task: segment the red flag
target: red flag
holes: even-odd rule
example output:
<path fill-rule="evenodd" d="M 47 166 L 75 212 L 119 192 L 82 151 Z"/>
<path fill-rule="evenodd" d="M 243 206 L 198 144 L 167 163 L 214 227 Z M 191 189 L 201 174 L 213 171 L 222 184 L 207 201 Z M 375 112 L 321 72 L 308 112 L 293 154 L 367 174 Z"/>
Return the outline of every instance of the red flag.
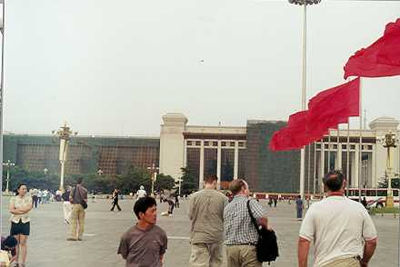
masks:
<path fill-rule="evenodd" d="M 350 76 L 369 77 L 380 77 L 400 75 L 400 18 L 394 23 L 390 23 L 386 25 L 384 35 L 367 48 L 357 51 L 354 55 L 350 57 L 344 68 L 345 72 L 344 79 Z"/>
<path fill-rule="evenodd" d="M 307 133 L 309 136 L 311 141 L 319 140 L 327 133 L 329 128 L 337 128 L 338 124 L 348 122 L 348 118 L 352 116 L 359 116 L 359 107 L 360 77 L 349 82 L 324 91 L 318 94 L 310 100 L 308 106 L 309 110 L 307 120 Z"/>
<path fill-rule="evenodd" d="M 308 111 L 301 111 L 293 114 L 289 117 L 288 126 L 283 128 L 280 130 L 274 133 L 269 145 L 271 150 L 275 151 L 282 150 L 287 150 L 298 149 L 309 143 L 309 138 L 306 131 L 306 127 Z"/>

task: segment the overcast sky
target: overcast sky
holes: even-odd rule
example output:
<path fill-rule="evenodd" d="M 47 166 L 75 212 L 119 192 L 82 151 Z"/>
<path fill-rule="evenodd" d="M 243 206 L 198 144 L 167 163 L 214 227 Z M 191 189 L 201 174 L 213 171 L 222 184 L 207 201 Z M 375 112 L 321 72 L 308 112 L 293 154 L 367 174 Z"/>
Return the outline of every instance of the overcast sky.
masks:
<path fill-rule="evenodd" d="M 301 46 L 302 8 L 288 4 L 286 0 L 266 1 L 256 0 L 72 0 L 7 0 L 4 129 L 16 133 L 49 133 L 66 121 L 82 134 L 133 135 L 159 135 L 161 116 L 168 112 L 180 112 L 188 116 L 189 124 L 206 125 L 246 126 L 246 119 L 286 120 L 289 114 L 300 110 L 301 80 Z M 321 4 L 308 8 L 308 99 L 320 91 L 343 83 L 343 67 L 349 57 L 360 48 L 367 46 L 382 35 L 385 25 L 400 16 L 400 2 L 371 2 L 323 0 Z M 400 120 L 400 77 L 363 80 L 363 102 L 369 121 L 379 116 L 393 116 Z"/>

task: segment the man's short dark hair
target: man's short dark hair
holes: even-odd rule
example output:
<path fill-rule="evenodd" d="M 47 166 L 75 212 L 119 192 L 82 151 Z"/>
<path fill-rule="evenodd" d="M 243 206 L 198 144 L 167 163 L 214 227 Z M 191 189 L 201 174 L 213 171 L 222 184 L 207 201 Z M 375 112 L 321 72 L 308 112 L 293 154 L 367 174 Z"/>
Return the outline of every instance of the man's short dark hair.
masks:
<path fill-rule="evenodd" d="M 83 178 L 82 177 L 78 177 L 80 178 L 77 178 L 77 184 L 81 184 L 83 182 Z"/>
<path fill-rule="evenodd" d="M 139 214 L 140 212 L 144 213 L 148 210 L 147 209 L 157 205 L 156 204 L 156 200 L 152 197 L 147 196 L 138 199 L 135 204 L 133 210 L 137 218 L 140 219 Z"/>
<path fill-rule="evenodd" d="M 242 179 L 236 179 L 232 181 L 229 186 L 229 190 L 231 191 L 233 195 L 236 195 L 241 192 L 242 188 L 246 186 L 246 184 L 244 180 Z"/>
<path fill-rule="evenodd" d="M 342 188 L 345 178 L 341 171 L 337 170 L 332 170 L 327 173 L 323 180 L 323 182 L 328 189 L 333 192 L 338 191 Z"/>
<path fill-rule="evenodd" d="M 218 180 L 217 176 L 215 175 L 209 175 L 204 178 L 204 182 L 207 184 L 212 184 L 213 182 Z"/>
<path fill-rule="evenodd" d="M 2 246 L 6 246 L 7 248 L 11 249 L 17 246 L 18 242 L 16 238 L 13 236 L 9 236 L 3 240 L 2 245 Z"/>

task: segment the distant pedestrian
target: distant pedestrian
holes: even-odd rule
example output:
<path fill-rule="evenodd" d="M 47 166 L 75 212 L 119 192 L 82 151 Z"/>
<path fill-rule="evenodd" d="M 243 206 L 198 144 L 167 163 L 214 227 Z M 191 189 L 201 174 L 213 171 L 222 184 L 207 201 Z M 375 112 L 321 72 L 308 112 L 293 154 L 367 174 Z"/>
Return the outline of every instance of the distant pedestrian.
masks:
<path fill-rule="evenodd" d="M 299 195 L 296 200 L 295 202 L 296 206 L 296 210 L 297 218 L 298 220 L 302 220 L 303 214 L 303 209 L 304 207 L 303 200 L 302 200 L 300 195 Z"/>
<path fill-rule="evenodd" d="M 168 215 L 171 216 L 172 216 L 174 210 L 175 204 L 173 200 L 172 196 L 171 196 L 166 200 L 169 206 L 168 211 Z"/>
<path fill-rule="evenodd" d="M 33 204 L 34 208 L 37 208 L 38 204 L 38 191 L 36 188 L 32 190 L 32 196 Z"/>
<path fill-rule="evenodd" d="M 367 201 L 365 196 L 364 196 L 361 202 L 361 204 L 365 207 L 363 208 L 367 208 Z"/>
<path fill-rule="evenodd" d="M 156 225 L 157 217 L 157 208 L 155 199 L 151 197 L 142 197 L 137 200 L 134 206 L 134 212 L 138 220 L 137 224 L 129 229 L 122 237 L 119 245 L 118 252 L 126 261 L 126 267 L 137 267 L 141 266 L 146 267 L 159 267 L 163 266 L 163 258 L 167 248 L 167 237 L 165 231 Z"/>
<path fill-rule="evenodd" d="M 72 205 L 72 210 L 70 220 L 70 234 L 67 240 L 70 241 L 82 241 L 84 229 L 85 217 L 85 210 L 83 205 L 87 203 L 87 189 L 82 185 L 83 181 L 82 177 L 77 178 L 77 185 L 71 190 L 70 197 L 70 201 Z"/>
<path fill-rule="evenodd" d="M 249 188 L 247 182 L 241 179 L 235 179 L 230 184 L 229 188 L 234 196 L 233 200 L 225 207 L 224 212 L 225 246 L 226 244 L 227 262 L 227 267 L 261 267 L 262 263 L 257 260 L 256 247 L 259 236 L 257 230 L 253 224 L 250 217 L 247 205 L 249 205 L 251 211 L 259 226 L 269 229 L 268 225 L 268 221 L 264 207 L 257 201 L 249 199 Z"/>
<path fill-rule="evenodd" d="M 114 211 L 115 206 L 117 207 L 118 211 L 121 211 L 121 209 L 118 203 L 119 199 L 119 193 L 120 193 L 118 189 L 116 188 L 115 188 L 112 195 L 112 207 L 110 211 Z"/>
<path fill-rule="evenodd" d="M 222 265 L 223 255 L 222 256 L 223 242 L 223 234 L 224 230 L 223 219 L 224 208 L 228 203 L 228 199 L 221 193 L 216 190 L 217 182 L 217 176 L 209 176 L 204 179 L 205 187 L 204 189 L 192 195 L 189 204 L 189 217 L 192 223 L 190 240 L 191 246 L 190 266 L 218 267 Z"/>
<path fill-rule="evenodd" d="M 177 208 L 181 207 L 180 206 L 179 198 L 180 198 L 178 194 L 175 194 L 174 199 L 175 197 L 175 207 Z"/>
<path fill-rule="evenodd" d="M 269 207 L 272 207 L 272 203 L 273 203 L 272 197 L 269 197 L 268 203 Z"/>
<path fill-rule="evenodd" d="M 27 256 L 27 240 L 30 233 L 30 222 L 29 211 L 33 208 L 32 201 L 32 197 L 27 192 L 27 186 L 24 184 L 19 184 L 17 188 L 17 195 L 12 197 L 11 196 L 9 210 L 12 215 L 11 218 L 11 227 L 10 234 L 16 238 L 18 242 L 18 246 L 16 250 L 16 257 L 17 261 L 19 260 L 19 257 L 21 257 L 21 262 L 18 262 L 19 266 L 25 267 L 25 264 Z"/>
<path fill-rule="evenodd" d="M 137 199 L 147 196 L 147 193 L 144 189 L 144 187 L 145 186 L 141 185 L 139 190 L 137 192 Z"/>
<path fill-rule="evenodd" d="M 72 206 L 70 202 L 70 198 L 69 198 L 71 191 L 71 186 L 67 186 L 66 189 L 66 190 L 62 195 L 61 197 L 63 201 L 63 207 L 64 221 L 66 224 L 70 224 L 70 219 L 72 210 Z"/>
<path fill-rule="evenodd" d="M 298 250 L 298 267 L 307 267 L 307 260 L 311 243 L 313 243 L 314 258 L 314 266 L 335 267 L 366 267 L 375 250 L 377 243 L 377 233 L 374 225 L 366 209 L 359 203 L 348 199 L 344 194 L 346 185 L 346 181 L 343 175 L 340 171 L 331 171 L 324 177 L 323 182 L 327 191 L 327 198 L 311 205 L 306 214 L 299 233 Z"/>
<path fill-rule="evenodd" d="M 274 204 L 274 207 L 277 207 L 277 198 L 276 196 L 273 200 Z"/>

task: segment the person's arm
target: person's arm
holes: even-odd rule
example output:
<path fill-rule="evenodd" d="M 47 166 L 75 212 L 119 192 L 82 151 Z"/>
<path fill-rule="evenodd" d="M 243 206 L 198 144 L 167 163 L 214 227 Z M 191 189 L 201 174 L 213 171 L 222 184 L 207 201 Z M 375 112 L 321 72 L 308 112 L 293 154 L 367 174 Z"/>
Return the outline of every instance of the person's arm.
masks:
<path fill-rule="evenodd" d="M 11 263 L 15 261 L 16 261 L 17 257 L 17 255 L 15 255 L 11 257 L 10 262 Z"/>
<path fill-rule="evenodd" d="M 369 261 L 373 255 L 377 245 L 377 238 L 370 240 L 365 240 L 364 249 L 364 251 L 362 259 L 360 262 L 361 266 L 363 267 L 367 267 Z"/>
<path fill-rule="evenodd" d="M 129 253 L 129 249 L 128 249 L 129 247 L 125 238 L 124 239 L 125 234 L 121 239 L 118 250 L 117 254 L 121 254 L 122 258 L 126 260 Z"/>
<path fill-rule="evenodd" d="M 19 210 L 21 209 L 17 209 L 15 206 L 15 202 L 14 204 L 15 201 L 12 199 L 10 202 L 9 210 L 11 214 L 16 215 L 21 215 L 25 213 L 26 212 Z"/>
<path fill-rule="evenodd" d="M 189 205 L 188 216 L 191 221 L 193 218 L 193 208 L 194 208 L 193 206 L 194 198 L 192 198 L 194 197 L 190 198 L 189 203 Z"/>
<path fill-rule="evenodd" d="M 254 217 L 259 225 L 260 225 L 264 228 L 269 230 L 273 230 L 272 229 L 268 224 L 268 220 L 265 209 L 264 208 L 259 202 L 255 201 L 250 201 L 250 208 L 252 212 Z"/>
<path fill-rule="evenodd" d="M 310 241 L 304 238 L 300 237 L 299 236 L 298 245 L 298 266 L 301 267 L 307 267 L 307 263 L 309 250 L 310 246 Z"/>

